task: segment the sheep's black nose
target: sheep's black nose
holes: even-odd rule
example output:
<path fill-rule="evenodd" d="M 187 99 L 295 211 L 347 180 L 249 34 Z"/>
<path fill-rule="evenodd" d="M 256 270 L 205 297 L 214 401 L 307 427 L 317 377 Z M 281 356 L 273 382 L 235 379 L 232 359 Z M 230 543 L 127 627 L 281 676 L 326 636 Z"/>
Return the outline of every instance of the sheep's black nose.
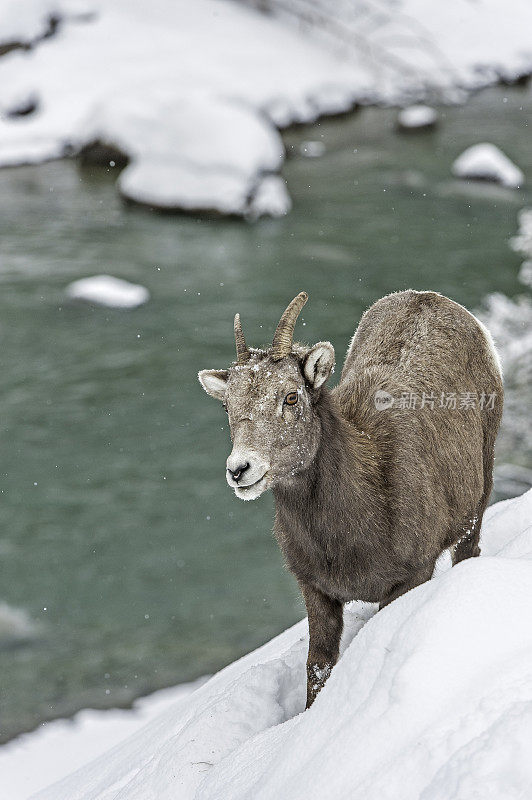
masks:
<path fill-rule="evenodd" d="M 240 479 L 245 472 L 250 466 L 249 461 L 244 464 L 239 466 L 234 470 L 228 468 L 228 471 L 231 475 L 234 481 L 238 483 Z"/>

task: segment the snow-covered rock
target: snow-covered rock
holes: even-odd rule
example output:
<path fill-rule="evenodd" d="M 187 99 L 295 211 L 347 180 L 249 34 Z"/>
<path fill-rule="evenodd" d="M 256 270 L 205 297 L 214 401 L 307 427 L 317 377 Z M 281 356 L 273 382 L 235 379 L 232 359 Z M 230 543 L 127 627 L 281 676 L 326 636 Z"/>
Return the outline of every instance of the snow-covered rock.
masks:
<path fill-rule="evenodd" d="M 498 800 L 530 796 L 532 765 L 529 747 L 532 733 L 532 491 L 487 510 L 482 531 L 482 558 L 468 560 L 449 570 L 441 565 L 431 581 L 407 593 L 377 615 L 374 607 L 355 602 L 347 607 L 341 659 L 311 709 L 304 712 L 307 624 L 304 620 L 259 649 L 221 671 L 199 689 L 100 758 L 35 796 L 40 800 L 204 800 L 278 800 L 321 800 L 325 798 L 360 800 L 469 800 L 474 797 Z"/>
<path fill-rule="evenodd" d="M 491 332 L 497 347 L 504 369 L 506 423 L 501 431 L 498 439 L 499 453 L 512 462 L 516 458 L 524 458 L 528 462 L 528 455 L 532 450 L 532 431 L 530 427 L 530 407 L 532 399 L 532 298 L 527 294 L 522 294 L 513 299 L 501 293 L 491 293 L 484 299 L 486 309 L 479 311 L 478 316 Z"/>
<path fill-rule="evenodd" d="M 230 0 L 158 0 L 147 3 L 129 0 L 93 0 L 81 0 L 1 0 L 0 29 L 34 45 L 30 51 L 14 50 L 0 60 L 0 166 L 33 163 L 74 154 L 96 140 L 114 145 L 131 160 L 118 185 L 125 198 L 163 208 L 201 209 L 249 215 L 248 200 L 280 143 L 274 128 L 346 111 L 358 103 L 406 103 L 422 99 L 428 92 L 446 101 L 461 91 L 486 85 L 502 77 L 511 79 L 532 71 L 529 31 L 532 27 L 532 4 L 527 0 L 476 0 L 450 0 L 446 3 L 415 0 L 367 0 L 362 14 L 357 4 L 312 0 L 267 2 L 273 13 L 268 15 Z M 38 41 L 52 13 L 63 21 L 53 36 Z M 21 108 L 31 97 L 33 113 L 24 117 L 9 113 Z M 272 170 L 282 169 L 282 151 Z"/>
<path fill-rule="evenodd" d="M 291 200 L 287 190 L 285 181 L 279 175 L 265 175 L 260 181 L 249 203 L 248 216 L 253 219 L 266 215 L 274 217 L 280 217 L 286 215 L 291 209 Z"/>
<path fill-rule="evenodd" d="M 510 245 L 513 250 L 518 253 L 525 256 L 532 257 L 532 208 L 523 208 L 518 215 L 518 234 L 510 239 Z"/>
<path fill-rule="evenodd" d="M 108 275 L 96 275 L 76 280 L 67 286 L 66 293 L 70 299 L 84 301 L 95 304 L 115 308 L 125 308 L 129 309 L 137 307 L 145 303 L 149 298 L 149 292 L 145 287 Z"/>
<path fill-rule="evenodd" d="M 120 192 L 126 199 L 163 209 L 205 210 L 228 214 L 246 214 L 248 201 L 259 173 L 277 171 L 284 161 L 284 147 L 277 130 L 265 119 L 248 109 L 229 102 L 183 96 L 160 98 L 159 104 L 152 101 L 153 109 L 149 112 L 138 102 L 119 101 L 112 109 L 104 108 L 94 125 L 93 139 L 106 138 L 132 157 L 134 161 L 121 173 L 118 183 Z M 155 130 L 159 131 L 155 157 L 152 153 Z"/>
<path fill-rule="evenodd" d="M 523 262 L 521 266 L 519 271 L 518 278 L 520 282 L 527 286 L 532 287 L 532 261 L 528 260 Z"/>
<path fill-rule="evenodd" d="M 366 84 L 367 72 L 343 62 L 322 46 L 291 27 L 227 0 L 156 0 L 148 5 L 122 0 L 100 0 L 98 14 L 88 21 L 65 21 L 57 35 L 41 43 L 29 54 L 18 50 L 0 59 L 0 109 L 7 111 L 29 94 L 36 98 L 36 113 L 26 118 L 0 120 L 0 165 L 32 163 L 79 151 L 96 141 L 108 143 L 124 153 L 131 162 L 119 179 L 119 190 L 126 199 L 165 209 L 203 210 L 248 215 L 250 200 L 264 173 L 280 171 L 285 151 L 276 127 L 283 115 L 285 123 L 314 120 L 322 108 L 342 101 L 344 111 L 352 104 L 354 94 Z M 277 106 L 275 122 L 269 114 Z"/>
<path fill-rule="evenodd" d="M 456 159 L 452 166 L 453 175 L 466 179 L 476 179 L 492 181 L 499 183 L 506 187 L 517 188 L 524 184 L 524 174 L 501 150 L 491 143 L 479 143 L 468 148 Z"/>
<path fill-rule="evenodd" d="M 510 239 L 510 247 L 516 252 L 526 257 L 526 259 L 522 264 L 517 278 L 525 285 L 532 287 L 532 208 L 524 208 L 519 212 L 518 219 L 519 228 L 518 229 L 518 234 Z"/>
<path fill-rule="evenodd" d="M 421 104 L 417 104 L 405 108 L 400 111 L 398 115 L 397 122 L 398 127 L 403 130 L 412 130 L 432 128 L 437 124 L 438 116 L 436 110 L 429 106 Z"/>

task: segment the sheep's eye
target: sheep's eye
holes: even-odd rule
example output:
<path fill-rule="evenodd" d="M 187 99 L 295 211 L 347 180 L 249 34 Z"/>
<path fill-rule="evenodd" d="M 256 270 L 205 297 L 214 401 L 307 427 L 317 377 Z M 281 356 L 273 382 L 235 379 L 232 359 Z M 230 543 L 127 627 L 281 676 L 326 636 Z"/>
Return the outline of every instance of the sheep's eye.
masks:
<path fill-rule="evenodd" d="M 296 392 L 289 392 L 285 398 L 284 402 L 288 405 L 294 405 L 297 403 L 298 399 L 298 393 Z"/>

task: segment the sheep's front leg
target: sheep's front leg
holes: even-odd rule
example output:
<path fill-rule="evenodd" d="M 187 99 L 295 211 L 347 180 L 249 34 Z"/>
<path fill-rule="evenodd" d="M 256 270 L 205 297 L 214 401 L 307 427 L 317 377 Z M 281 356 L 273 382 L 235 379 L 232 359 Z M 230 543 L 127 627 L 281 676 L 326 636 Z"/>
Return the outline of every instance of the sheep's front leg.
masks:
<path fill-rule="evenodd" d="M 323 686 L 339 656 L 339 648 L 343 625 L 343 608 L 342 603 L 324 594 L 309 584 L 300 583 L 308 614 L 309 634 L 309 649 L 307 663 L 307 697 L 306 708 L 310 707 L 316 696 Z"/>

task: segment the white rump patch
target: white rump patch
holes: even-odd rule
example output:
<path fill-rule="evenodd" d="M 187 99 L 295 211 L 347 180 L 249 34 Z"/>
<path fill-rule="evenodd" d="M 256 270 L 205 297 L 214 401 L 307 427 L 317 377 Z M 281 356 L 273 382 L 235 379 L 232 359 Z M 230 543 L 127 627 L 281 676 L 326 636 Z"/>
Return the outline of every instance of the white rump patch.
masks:
<path fill-rule="evenodd" d="M 474 319 L 482 331 L 486 340 L 487 344 L 492 356 L 492 358 L 497 368 L 502 380 L 503 374 L 502 363 L 493 338 L 489 330 L 474 314 L 464 307 L 462 306 Z"/>

